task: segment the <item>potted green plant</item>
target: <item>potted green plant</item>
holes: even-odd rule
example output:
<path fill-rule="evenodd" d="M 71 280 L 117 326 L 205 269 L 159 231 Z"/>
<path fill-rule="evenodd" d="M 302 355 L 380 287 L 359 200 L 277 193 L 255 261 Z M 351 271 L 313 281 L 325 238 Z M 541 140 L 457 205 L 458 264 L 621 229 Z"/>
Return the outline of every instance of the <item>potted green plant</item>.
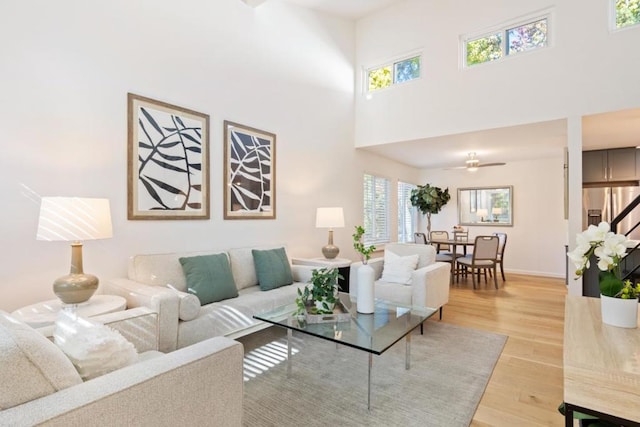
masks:
<path fill-rule="evenodd" d="M 427 217 L 427 238 L 430 239 L 431 223 L 431 215 L 439 213 L 451 198 L 447 188 L 444 190 L 438 187 L 432 186 L 428 184 L 418 186 L 411 191 L 410 201 L 413 207 L 417 207 L 419 211 Z"/>
<path fill-rule="evenodd" d="M 298 297 L 296 298 L 297 312 L 298 315 L 305 314 L 307 311 L 313 314 L 331 314 L 335 305 L 338 300 L 337 291 L 338 293 L 338 279 L 344 279 L 337 268 L 322 268 L 312 270 L 312 276 L 309 282 L 311 286 L 307 285 L 305 288 L 297 290 Z"/>
<path fill-rule="evenodd" d="M 372 253 L 375 251 L 376 247 L 373 244 L 367 247 L 362 243 L 362 239 L 365 233 L 365 229 L 361 226 L 355 226 L 355 233 L 352 235 L 354 243 L 353 246 L 356 251 L 361 254 L 362 263 L 366 265 Z"/>
<path fill-rule="evenodd" d="M 373 313 L 375 304 L 374 289 L 375 274 L 374 269 L 368 264 L 371 254 L 376 250 L 375 245 L 365 246 L 362 240 L 366 230 L 361 226 L 355 226 L 355 232 L 352 236 L 354 241 L 353 246 L 356 251 L 361 254 L 362 265 L 358 267 L 357 273 L 356 302 L 357 312 L 367 314 Z"/>
<path fill-rule="evenodd" d="M 620 263 L 627 253 L 627 236 L 611 232 L 609 223 L 602 222 L 597 226 L 591 225 L 584 231 L 576 236 L 576 248 L 567 255 L 574 263 L 576 267 L 576 274 L 579 278 L 590 266 L 590 259 L 594 254 L 598 261 L 597 265 L 599 271 L 599 284 L 601 300 L 602 318 L 603 322 L 611 325 L 632 328 L 637 327 L 638 298 L 640 294 L 640 284 L 634 284 L 629 280 L 622 280 Z"/>

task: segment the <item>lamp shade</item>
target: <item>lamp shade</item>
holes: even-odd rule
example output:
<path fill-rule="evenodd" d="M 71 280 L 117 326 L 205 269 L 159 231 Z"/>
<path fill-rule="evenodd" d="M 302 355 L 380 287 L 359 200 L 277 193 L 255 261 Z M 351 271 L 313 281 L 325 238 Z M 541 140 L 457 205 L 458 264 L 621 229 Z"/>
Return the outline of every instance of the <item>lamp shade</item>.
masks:
<path fill-rule="evenodd" d="M 477 215 L 483 217 L 488 215 L 488 210 L 483 208 L 479 208 L 476 213 Z"/>
<path fill-rule="evenodd" d="M 498 215 L 502 214 L 502 208 L 496 207 L 498 208 L 492 208 L 492 214 L 494 215 Z"/>
<path fill-rule="evenodd" d="M 316 220 L 316 228 L 339 228 L 344 227 L 344 222 L 343 207 L 322 207 L 317 209 Z"/>
<path fill-rule="evenodd" d="M 112 238 L 112 229 L 109 200 L 96 198 L 58 197 L 42 197 L 41 203 L 37 233 L 36 239 L 48 241 L 77 241 Z"/>

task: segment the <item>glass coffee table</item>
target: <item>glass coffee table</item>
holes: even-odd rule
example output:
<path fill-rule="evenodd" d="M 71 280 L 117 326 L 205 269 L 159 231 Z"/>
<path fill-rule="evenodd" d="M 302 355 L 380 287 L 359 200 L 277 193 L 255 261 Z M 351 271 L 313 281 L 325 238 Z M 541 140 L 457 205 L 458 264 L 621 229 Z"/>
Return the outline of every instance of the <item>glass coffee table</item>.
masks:
<path fill-rule="evenodd" d="M 349 294 L 340 293 L 339 297 L 341 302 L 349 312 L 350 316 L 348 321 L 319 323 L 307 323 L 302 316 L 295 315 L 297 308 L 295 302 L 282 306 L 270 311 L 255 315 L 254 318 L 287 329 L 287 375 L 291 375 L 291 354 L 292 332 L 296 331 L 357 349 L 369 353 L 367 408 L 371 409 L 371 373 L 373 362 L 373 355 L 380 355 L 404 337 L 406 342 L 405 369 L 410 369 L 410 357 L 411 331 L 437 312 L 436 308 L 406 306 L 382 300 L 376 300 L 374 314 L 361 314 L 356 311 L 356 302 L 351 300 Z"/>

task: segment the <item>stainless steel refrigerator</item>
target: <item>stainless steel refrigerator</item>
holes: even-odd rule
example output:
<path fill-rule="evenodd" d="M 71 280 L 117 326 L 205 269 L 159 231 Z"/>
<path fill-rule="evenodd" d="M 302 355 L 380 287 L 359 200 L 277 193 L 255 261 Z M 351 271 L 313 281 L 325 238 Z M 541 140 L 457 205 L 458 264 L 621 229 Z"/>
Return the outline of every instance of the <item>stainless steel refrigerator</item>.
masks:
<path fill-rule="evenodd" d="M 625 186 L 619 187 L 583 188 L 583 224 L 584 228 L 591 224 L 597 225 L 602 221 L 611 222 L 622 210 L 628 206 L 630 202 L 640 195 L 640 186 Z M 640 221 L 640 205 L 618 225 L 617 233 L 625 234 Z M 636 240 L 640 240 L 640 225 L 628 235 L 628 239 Z"/>

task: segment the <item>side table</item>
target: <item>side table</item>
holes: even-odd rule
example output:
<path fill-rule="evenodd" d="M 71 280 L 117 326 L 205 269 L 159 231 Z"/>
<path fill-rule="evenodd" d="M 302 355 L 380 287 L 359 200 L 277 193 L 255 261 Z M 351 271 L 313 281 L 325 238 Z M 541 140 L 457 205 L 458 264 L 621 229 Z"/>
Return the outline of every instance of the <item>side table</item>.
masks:
<path fill-rule="evenodd" d="M 349 293 L 349 281 L 350 267 L 352 263 L 351 259 L 341 258 L 327 259 L 325 258 L 320 257 L 316 258 L 292 258 L 292 264 L 297 265 L 315 266 L 319 267 L 334 268 L 338 268 L 339 272 L 343 277 L 343 279 L 339 279 L 338 283 L 340 292 Z"/>
<path fill-rule="evenodd" d="M 12 315 L 17 319 L 25 323 L 34 328 L 38 328 L 54 324 L 60 310 L 63 308 L 63 303 L 58 299 L 38 303 L 24 307 L 13 312 Z M 96 316 L 114 312 L 123 311 L 126 309 L 126 299 L 120 296 L 108 295 L 95 295 L 88 301 L 77 305 L 76 312 L 79 316 L 86 317 Z"/>

